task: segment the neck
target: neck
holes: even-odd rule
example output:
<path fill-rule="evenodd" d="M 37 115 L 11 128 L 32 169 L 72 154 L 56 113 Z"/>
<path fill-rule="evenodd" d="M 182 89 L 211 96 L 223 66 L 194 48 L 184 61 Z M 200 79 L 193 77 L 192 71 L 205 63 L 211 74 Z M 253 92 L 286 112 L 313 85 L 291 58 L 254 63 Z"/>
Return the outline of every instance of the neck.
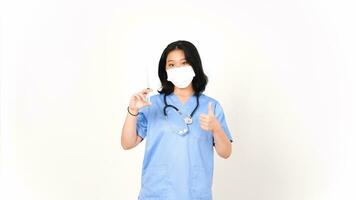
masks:
<path fill-rule="evenodd" d="M 194 91 L 192 87 L 192 84 L 191 84 L 186 88 L 182 88 L 174 87 L 174 93 L 175 95 L 185 97 L 190 96 L 194 94 Z"/>

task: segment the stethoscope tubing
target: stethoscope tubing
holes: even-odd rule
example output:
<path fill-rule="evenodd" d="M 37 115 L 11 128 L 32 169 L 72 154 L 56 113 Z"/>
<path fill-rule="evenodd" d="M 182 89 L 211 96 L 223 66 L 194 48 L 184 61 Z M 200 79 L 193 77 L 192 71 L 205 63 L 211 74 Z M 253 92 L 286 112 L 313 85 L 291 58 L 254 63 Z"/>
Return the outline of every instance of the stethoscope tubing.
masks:
<path fill-rule="evenodd" d="M 166 109 L 169 107 L 171 107 L 181 114 L 180 110 L 176 107 L 167 103 L 166 96 L 168 95 L 164 94 L 164 101 L 165 105 L 163 111 L 165 116 L 167 117 L 167 113 Z M 200 94 L 194 94 L 194 95 L 196 98 L 196 105 L 193 111 L 192 112 L 189 117 L 192 118 L 195 112 L 199 106 L 199 98 Z"/>

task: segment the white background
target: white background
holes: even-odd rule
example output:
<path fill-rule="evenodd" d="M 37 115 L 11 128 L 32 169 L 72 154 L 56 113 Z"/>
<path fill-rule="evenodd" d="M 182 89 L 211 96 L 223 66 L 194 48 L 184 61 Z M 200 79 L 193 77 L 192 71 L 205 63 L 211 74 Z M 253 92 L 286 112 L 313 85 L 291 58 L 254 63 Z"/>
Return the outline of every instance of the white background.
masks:
<path fill-rule="evenodd" d="M 215 155 L 215 164 L 213 194 L 215 200 L 350 200 L 356 198 L 354 191 L 356 177 L 355 146 L 355 79 L 356 31 L 354 5 L 346 1 L 291 0 L 209 1 L 128 1 L 106 0 L 97 1 L 63 0 L 51 0 L 19 1 L 1 1 L 1 39 L 0 43 L 1 75 L 1 199 L 12 200 L 78 200 L 121 200 L 138 199 L 144 143 L 128 151 L 122 149 L 120 143 L 121 130 L 124 120 L 129 99 L 132 94 L 148 86 L 157 87 L 158 82 L 157 67 L 163 49 L 171 42 L 181 39 L 191 41 L 198 48 L 209 82 L 205 93 L 220 101 L 224 109 L 229 127 L 235 139 L 232 156 L 225 160 Z"/>

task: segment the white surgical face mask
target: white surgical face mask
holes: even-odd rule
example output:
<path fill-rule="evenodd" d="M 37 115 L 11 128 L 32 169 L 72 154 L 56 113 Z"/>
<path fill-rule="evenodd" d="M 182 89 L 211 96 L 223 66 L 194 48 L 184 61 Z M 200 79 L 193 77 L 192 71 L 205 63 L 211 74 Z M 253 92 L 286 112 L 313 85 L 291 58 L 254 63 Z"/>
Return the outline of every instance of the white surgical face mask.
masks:
<path fill-rule="evenodd" d="M 186 65 L 188 66 L 177 67 L 165 70 L 167 71 L 167 80 L 171 81 L 176 87 L 181 88 L 185 88 L 189 86 L 195 75 L 193 68 L 190 65 Z"/>

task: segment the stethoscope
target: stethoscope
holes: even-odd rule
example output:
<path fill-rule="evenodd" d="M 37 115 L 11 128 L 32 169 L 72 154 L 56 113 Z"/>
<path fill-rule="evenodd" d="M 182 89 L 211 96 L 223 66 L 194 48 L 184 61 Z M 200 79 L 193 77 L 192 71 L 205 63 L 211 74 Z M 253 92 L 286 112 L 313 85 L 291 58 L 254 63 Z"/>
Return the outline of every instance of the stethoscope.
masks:
<path fill-rule="evenodd" d="M 196 94 L 193 96 L 196 96 L 196 100 L 196 105 L 194 109 L 189 116 L 185 117 L 184 119 L 185 123 L 189 125 L 190 124 L 192 124 L 192 119 L 193 115 L 198 107 L 199 105 L 199 95 L 200 95 L 198 92 L 197 96 Z M 168 107 L 172 107 L 173 108 L 181 115 L 182 115 L 181 111 L 176 107 L 172 105 L 168 104 L 167 103 L 166 96 L 168 95 L 164 94 L 164 101 L 165 105 L 163 111 L 166 118 L 167 118 L 167 114 L 166 110 Z"/>

